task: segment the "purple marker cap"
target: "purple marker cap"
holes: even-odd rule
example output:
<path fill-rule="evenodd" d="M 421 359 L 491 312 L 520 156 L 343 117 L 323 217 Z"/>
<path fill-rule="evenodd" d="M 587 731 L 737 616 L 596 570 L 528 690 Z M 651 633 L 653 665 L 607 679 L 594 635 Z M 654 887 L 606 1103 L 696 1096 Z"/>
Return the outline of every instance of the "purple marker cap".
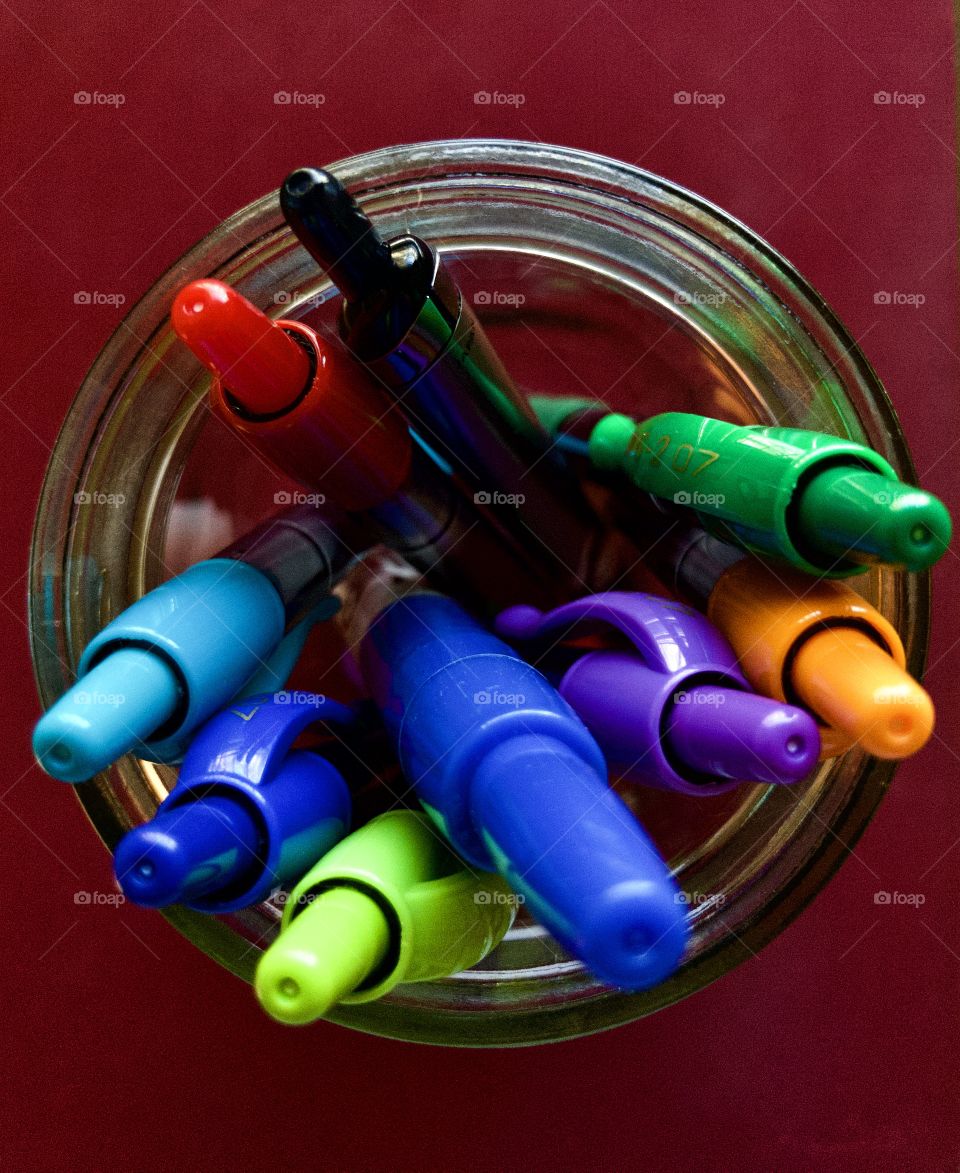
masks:
<path fill-rule="evenodd" d="M 586 597 L 546 613 L 527 606 L 512 607 L 500 615 L 495 624 L 500 635 L 516 641 L 552 637 L 558 641 L 594 628 L 613 628 L 629 638 L 636 651 L 595 651 L 580 656 L 561 678 L 557 688 L 599 741 L 608 759 L 623 767 L 626 775 L 663 788 L 699 796 L 724 792 L 741 782 L 790 783 L 805 777 L 817 762 L 820 738 L 815 721 L 800 709 L 750 692 L 730 645 L 703 615 L 677 602 L 635 592 L 608 592 Z"/>

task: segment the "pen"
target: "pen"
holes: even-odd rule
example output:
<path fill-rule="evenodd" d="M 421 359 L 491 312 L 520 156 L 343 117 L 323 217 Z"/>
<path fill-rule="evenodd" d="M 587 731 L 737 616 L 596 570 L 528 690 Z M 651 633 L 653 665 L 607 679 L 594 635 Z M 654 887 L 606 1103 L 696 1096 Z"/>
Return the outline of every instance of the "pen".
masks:
<path fill-rule="evenodd" d="M 76 683 L 40 718 L 34 731 L 33 749 L 42 767 L 54 777 L 73 783 L 85 780 L 131 751 L 148 760 L 170 762 L 180 759 L 194 730 L 246 687 L 257 693 L 284 683 L 315 620 L 328 617 L 339 605 L 329 591 L 356 557 L 323 515 L 311 506 L 296 506 L 273 516 L 221 552 L 151 590 L 110 621 L 87 645 L 79 662 Z"/>
<path fill-rule="evenodd" d="M 349 829 L 351 804 L 348 786 L 340 772 L 316 752 L 290 748 L 305 728 L 319 721 L 350 722 L 351 710 L 320 695 L 283 692 L 252 697 L 215 715 L 197 733 L 181 764 L 177 783 L 150 821 L 127 832 L 115 849 L 115 875 L 126 897 L 138 904 L 154 908 L 176 903 L 207 913 L 229 913 L 262 901 L 275 889 L 299 878 Z"/>
<path fill-rule="evenodd" d="M 878 757 L 896 760 L 919 751 L 932 733 L 936 715 L 928 693 L 905 671 L 905 652 L 898 633 L 883 615 L 847 585 L 835 580 L 814 580 L 797 571 L 768 566 L 686 520 L 690 514 L 664 512 L 654 497 L 634 491 L 624 496 L 615 489 L 621 523 L 643 549 L 647 566 L 667 588 L 705 608 L 708 617 L 729 641 L 749 682 L 758 692 L 806 708 L 820 724 L 821 758 L 833 757 L 857 744 Z M 580 460 L 588 459 L 584 446 L 608 413 L 582 401 L 541 400 L 535 401 L 535 408 Z M 604 483 L 610 485 L 610 474 L 601 473 Z M 613 463 L 602 458 L 602 469 Z"/>
<path fill-rule="evenodd" d="M 537 557 L 524 550 L 502 523 L 502 511 L 485 506 L 426 449 L 388 393 L 344 354 L 322 342 L 310 327 L 292 320 L 273 321 L 233 289 L 218 280 L 200 280 L 179 291 L 170 315 L 177 334 L 214 375 L 209 401 L 215 414 L 252 444 L 279 469 L 350 514 L 365 537 L 365 548 L 379 540 L 400 549 L 418 569 L 435 569 L 457 593 L 466 595 L 478 608 L 493 609 L 497 600 L 556 599 L 556 590 Z"/>
<path fill-rule="evenodd" d="M 381 998 L 401 982 L 424 981 L 451 975 L 478 963 L 498 944 L 512 923 L 517 905 L 500 876 L 471 870 L 458 860 L 426 817 L 408 810 L 384 813 L 340 842 L 305 875 L 285 901 L 280 933 L 258 962 L 254 986 L 259 1003 L 272 1018 L 289 1025 L 303 1025 L 327 1014 L 337 1003 L 354 1004 Z"/>
<path fill-rule="evenodd" d="M 546 679 L 448 597 L 415 592 L 393 602 L 376 616 L 360 646 L 359 657 L 366 684 L 394 738 L 401 766 L 423 805 L 459 853 L 472 866 L 499 871 L 558 942 L 603 982 L 626 989 L 643 989 L 669 976 L 679 963 L 688 936 L 683 904 L 670 870 L 624 803 L 608 786 L 604 756 L 582 722 Z"/>
<path fill-rule="evenodd" d="M 385 241 L 337 178 L 325 170 L 302 168 L 287 176 L 279 196 L 284 216 L 301 243 L 344 296 L 339 328 L 348 349 L 394 394 L 426 441 L 455 466 L 475 492 L 508 502 L 500 509 L 505 523 L 563 583 L 567 592 L 592 586 L 606 537 L 559 453 L 506 372 L 435 248 L 409 234 Z"/>
<path fill-rule="evenodd" d="M 951 539 L 951 522 L 947 509 L 936 497 L 900 481 L 890 464 L 866 445 L 818 432 L 785 427 L 743 426 L 688 413 L 663 413 L 640 423 L 596 405 L 583 408 L 583 401 L 571 400 L 569 415 L 557 401 L 538 399 L 534 405 L 552 425 L 559 445 L 567 453 L 590 461 L 602 473 L 623 475 L 635 488 L 694 511 L 700 524 L 710 532 L 761 556 L 776 558 L 812 575 L 842 577 L 862 572 L 876 562 L 913 571 L 925 570 L 943 555 Z"/>
<path fill-rule="evenodd" d="M 820 747 L 816 721 L 795 706 L 751 693 L 729 644 L 703 615 L 680 603 L 639 592 L 605 592 L 572 602 L 547 613 L 522 605 L 505 610 L 495 622 L 498 633 L 512 642 L 548 644 L 544 660 L 559 665 L 557 689 L 582 719 L 609 760 L 627 768 L 627 776 L 662 788 L 699 796 L 723 793 L 742 782 L 791 783 L 804 778 L 816 764 Z M 557 645 L 587 630 L 626 636 L 632 648 L 585 652 Z"/>
<path fill-rule="evenodd" d="M 761 693 L 803 706 L 820 721 L 821 757 L 832 757 L 858 744 L 877 757 L 896 760 L 917 752 L 931 736 L 936 715 L 929 694 L 905 671 L 905 652 L 898 634 L 890 621 L 845 583 L 829 579 L 811 580 L 799 572 L 768 566 L 696 528 L 670 536 L 657 550 L 658 568 L 682 596 L 705 604 L 707 616 L 730 641 L 747 679 Z"/>

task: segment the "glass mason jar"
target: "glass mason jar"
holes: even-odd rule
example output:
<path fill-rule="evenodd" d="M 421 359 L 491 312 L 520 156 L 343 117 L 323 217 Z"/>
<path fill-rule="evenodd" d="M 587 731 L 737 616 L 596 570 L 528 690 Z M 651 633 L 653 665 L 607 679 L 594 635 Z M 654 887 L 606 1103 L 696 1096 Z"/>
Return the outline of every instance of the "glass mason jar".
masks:
<path fill-rule="evenodd" d="M 911 480 L 911 459 L 889 400 L 866 359 L 827 305 L 782 257 L 734 218 L 677 185 L 631 166 L 588 153 L 527 142 L 454 140 L 385 149 L 331 164 L 387 236 L 409 230 L 437 245 L 519 385 L 532 394 L 592 395 L 639 418 L 670 408 L 829 431 L 869 443 Z M 306 317 L 325 330 L 334 325 L 335 293 L 286 228 L 273 193 L 237 212 L 172 267 L 130 312 L 100 354 L 78 393 L 51 458 L 34 528 L 30 598 L 32 647 L 39 694 L 46 707 L 72 682 L 83 647 L 108 620 L 189 560 L 206 556 L 276 508 L 278 477 L 210 420 L 204 402 L 209 376 L 173 334 L 167 313 L 175 291 L 187 281 L 210 274 L 228 282 L 274 317 Z M 624 795 L 669 857 L 687 896 L 693 938 L 683 966 L 671 980 L 642 994 L 611 991 L 562 955 L 538 926 L 522 920 L 483 965 L 445 980 L 401 986 L 380 1002 L 339 1009 L 330 1016 L 343 1025 L 396 1038 L 454 1045 L 521 1045 L 566 1038 L 627 1023 L 693 993 L 744 960 L 783 930 L 829 880 L 871 818 L 895 767 L 853 750 L 794 787 L 744 786 L 725 796 L 696 799 L 632 787 Z M 128 758 L 76 791 L 107 848 L 153 811 L 176 781 L 176 769 Z M 248 981 L 280 918 L 276 900 L 232 917 L 211 918 L 175 906 L 164 915 L 199 948 Z M 922 671 L 929 623 L 929 577 L 875 569 L 854 583 L 902 632 L 912 673 Z M 201 513 L 215 523 L 197 530 Z"/>

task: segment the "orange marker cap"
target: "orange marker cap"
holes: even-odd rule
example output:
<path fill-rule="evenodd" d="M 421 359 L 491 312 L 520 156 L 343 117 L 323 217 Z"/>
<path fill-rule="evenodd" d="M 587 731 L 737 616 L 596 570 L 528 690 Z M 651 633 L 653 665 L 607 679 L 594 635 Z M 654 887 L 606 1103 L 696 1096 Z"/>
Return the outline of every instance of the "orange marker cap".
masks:
<path fill-rule="evenodd" d="M 935 717 L 932 701 L 924 689 L 911 677 L 865 632 L 851 627 L 839 627 L 821 631 L 808 637 L 796 654 L 791 671 L 791 681 L 797 694 L 806 706 L 826 723 L 848 735 L 871 754 L 883 759 L 901 759 L 919 751 L 931 735 Z"/>
<path fill-rule="evenodd" d="M 795 656 L 814 631 L 841 626 L 863 632 L 883 656 L 888 674 L 899 668 L 898 683 L 906 679 L 904 650 L 900 637 L 888 620 L 875 608 L 843 582 L 834 580 L 818 580 L 778 567 L 776 573 L 754 558 L 743 558 L 723 573 L 711 593 L 706 614 L 732 644 L 745 675 L 758 692 L 791 703 L 808 704 L 801 694 L 802 679 L 796 677 Z M 844 753 L 859 740 L 849 721 L 843 726 L 833 723 L 833 713 L 808 705 L 821 722 L 821 759 Z M 833 676 L 832 684 L 839 698 L 844 687 L 841 676 Z M 847 662 L 846 675 L 855 675 L 859 669 Z M 917 683 L 912 686 L 926 696 Z"/>

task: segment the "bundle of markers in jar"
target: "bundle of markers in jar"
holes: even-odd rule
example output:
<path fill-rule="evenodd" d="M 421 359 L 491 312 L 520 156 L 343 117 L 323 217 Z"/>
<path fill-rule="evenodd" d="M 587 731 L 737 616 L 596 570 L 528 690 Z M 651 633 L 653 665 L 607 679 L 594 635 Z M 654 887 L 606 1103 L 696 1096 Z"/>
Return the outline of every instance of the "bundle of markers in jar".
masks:
<path fill-rule="evenodd" d="M 284 1023 L 309 1023 L 343 1003 L 378 999 L 400 983 L 444 977 L 481 962 L 509 930 L 518 905 L 601 982 L 625 990 L 648 989 L 680 966 L 689 937 L 688 906 L 659 850 L 612 783 L 710 798 L 745 783 L 788 786 L 855 746 L 886 760 L 913 755 L 931 735 L 935 713 L 927 693 L 907 673 L 898 631 L 846 582 L 876 564 L 920 572 L 945 553 L 952 527 L 942 502 L 899 479 L 884 458 L 860 443 L 813 431 L 737 424 L 681 412 L 634 420 L 586 399 L 524 397 L 516 388 L 431 245 L 411 235 L 385 240 L 331 173 L 303 168 L 286 178 L 279 200 L 288 225 L 341 295 L 338 341 L 323 338 L 299 320 L 272 320 L 221 281 L 198 280 L 181 289 L 170 309 L 175 332 L 212 374 L 208 409 L 261 458 L 304 487 L 306 503 L 289 505 L 221 552 L 155 588 L 111 621 L 84 650 L 76 683 L 37 723 L 33 748 L 46 771 L 70 783 L 88 779 L 126 754 L 179 766 L 178 782 L 150 821 L 127 832 L 114 854 L 117 879 L 130 901 L 226 914 L 284 893 L 282 924 L 256 968 L 255 991 L 266 1012 Z M 337 625 L 361 699 L 283 690 L 312 627 Z M 372 744 L 402 781 L 371 802 L 351 764 Z M 661 594 L 623 588 L 638 563 Z"/>

